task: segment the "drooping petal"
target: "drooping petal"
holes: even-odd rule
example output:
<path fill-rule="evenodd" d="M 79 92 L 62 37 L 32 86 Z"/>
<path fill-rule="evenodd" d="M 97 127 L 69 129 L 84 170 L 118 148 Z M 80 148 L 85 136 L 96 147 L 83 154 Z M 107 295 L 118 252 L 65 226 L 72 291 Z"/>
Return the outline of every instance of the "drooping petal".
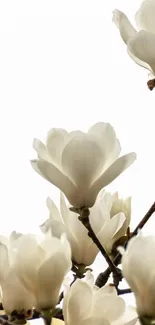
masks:
<path fill-rule="evenodd" d="M 43 177 L 51 183 L 56 186 L 61 190 L 62 190 L 72 205 L 72 200 L 74 206 L 74 200 L 78 201 L 78 199 L 81 201 L 81 198 L 79 198 L 76 195 L 76 189 L 72 182 L 71 182 L 67 176 L 66 176 L 53 165 L 45 161 L 41 160 L 34 160 L 32 161 L 31 161 L 33 169 L 36 171 Z"/>
<path fill-rule="evenodd" d="M 109 184 L 116 178 L 126 169 L 134 162 L 136 158 L 136 154 L 134 153 L 130 153 L 128 154 L 123 156 L 118 159 L 101 175 L 94 183 L 91 188 L 89 192 L 88 198 L 88 202 L 87 203 L 89 207 L 93 206 L 94 203 L 98 194 L 101 189 Z"/>
<path fill-rule="evenodd" d="M 155 18 L 154 20 L 155 14 L 155 1 L 153 0 L 145 0 L 144 2 L 143 0 L 140 6 L 140 7 L 135 16 L 136 23 L 139 30 L 144 29 L 142 30 L 146 30 L 150 32 L 155 33 Z"/>
<path fill-rule="evenodd" d="M 81 134 L 83 135 L 76 136 L 67 144 L 63 152 L 62 157 L 62 163 L 63 169 L 65 173 L 78 188 L 80 190 L 84 192 L 88 189 L 93 181 L 97 178 L 101 171 L 105 162 L 105 156 L 102 149 L 98 144 L 94 136 L 90 134 Z"/>
<path fill-rule="evenodd" d="M 116 9 L 113 12 L 113 21 L 116 25 L 118 28 L 120 32 L 120 34 L 124 42 L 127 44 L 128 41 L 135 35 L 137 31 L 136 30 L 130 22 L 126 15 L 122 12 Z"/>
<path fill-rule="evenodd" d="M 147 31 L 142 30 L 139 32 L 131 39 L 130 40 L 127 45 L 129 54 L 133 59 L 136 63 L 148 69 L 155 74 L 155 34 L 152 33 Z"/>

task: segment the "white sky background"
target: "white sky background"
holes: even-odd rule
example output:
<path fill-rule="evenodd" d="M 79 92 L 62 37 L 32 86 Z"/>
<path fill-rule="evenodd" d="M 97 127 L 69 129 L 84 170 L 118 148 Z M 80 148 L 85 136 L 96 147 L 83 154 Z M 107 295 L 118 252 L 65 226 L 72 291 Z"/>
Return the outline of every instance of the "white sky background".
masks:
<path fill-rule="evenodd" d="M 140 1 L 109 0 L 47 1 L 5 1 L 0 2 L 0 145 L 1 149 L 0 188 L 0 231 L 8 234 L 14 229 L 22 231 L 36 231 L 39 224 L 44 221 L 48 214 L 45 202 L 47 196 L 51 196 L 57 204 L 59 200 L 59 191 L 32 170 L 29 160 L 37 156 L 32 149 L 32 143 L 34 136 L 44 140 L 49 129 L 55 127 L 86 130 L 92 124 L 99 121 L 110 122 L 114 127 L 121 142 L 123 154 L 136 150 L 138 157 L 137 162 L 108 187 L 112 192 L 118 190 L 121 196 L 132 195 L 133 199 L 133 207 L 132 222 L 133 228 L 138 223 L 155 199 L 155 119 L 155 89 L 152 93 L 147 89 L 148 72 L 134 63 L 127 55 L 126 49 L 117 29 L 111 20 L 113 9 L 117 8 L 126 12 L 133 22 L 134 14 L 139 7 Z M 146 227 L 144 233 L 155 233 L 154 216 Z"/>

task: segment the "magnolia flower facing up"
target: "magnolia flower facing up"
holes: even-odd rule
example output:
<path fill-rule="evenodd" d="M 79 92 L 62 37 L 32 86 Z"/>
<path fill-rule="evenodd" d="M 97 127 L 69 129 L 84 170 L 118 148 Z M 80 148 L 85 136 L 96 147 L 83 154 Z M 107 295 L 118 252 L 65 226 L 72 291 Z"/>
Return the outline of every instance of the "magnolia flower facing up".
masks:
<path fill-rule="evenodd" d="M 33 235 L 24 235 L 18 239 L 18 242 L 16 246 L 16 254 L 15 259 L 14 266 L 20 278 L 26 289 L 30 291 L 35 296 L 36 300 L 36 308 L 39 309 L 50 308 L 54 308 L 58 301 L 59 297 L 59 291 L 65 276 L 70 269 L 72 265 L 71 260 L 71 253 L 70 246 L 64 234 L 62 235 L 60 239 L 53 237 L 49 234 L 48 234 L 42 238 L 38 238 Z"/>
<path fill-rule="evenodd" d="M 113 194 L 113 195 L 109 193 L 104 190 L 102 190 L 99 195 L 94 206 L 90 210 L 90 214 L 89 218 L 91 226 L 93 230 L 100 242 L 107 252 L 109 254 L 111 254 L 112 248 L 114 243 L 119 239 L 126 234 L 127 229 L 130 223 L 131 215 L 131 199 L 130 197 L 123 200 L 118 198 L 118 193 Z"/>
<path fill-rule="evenodd" d="M 94 280 L 92 275 L 88 271 L 84 280 L 79 279 L 75 281 L 73 285 L 69 288 L 65 288 L 65 293 L 63 307 L 63 312 L 65 323 L 67 325 L 111 325 L 109 324 L 118 325 L 135 325 L 137 318 L 136 311 L 131 311 L 131 313 L 128 313 L 128 317 L 125 317 L 126 312 L 125 303 L 123 299 L 117 296 L 116 290 L 113 286 L 109 285 L 105 286 L 100 289 L 94 285 Z"/>
<path fill-rule="evenodd" d="M 81 222 L 78 220 L 78 216 L 75 212 L 70 211 L 66 204 L 65 199 L 63 194 L 61 192 L 60 197 L 60 205 L 61 215 L 58 209 L 50 198 L 47 199 L 47 206 L 50 212 L 49 219 L 46 220 L 44 224 L 40 226 L 41 230 L 45 233 L 50 229 L 53 235 L 59 238 L 63 232 L 65 232 L 71 247 L 72 255 L 72 260 L 77 264 L 82 264 L 86 266 L 91 265 L 94 261 L 98 252 L 98 248 L 96 246 L 88 236 L 88 232 Z"/>
<path fill-rule="evenodd" d="M 106 123 L 97 123 L 90 128 L 87 133 L 76 131 L 69 133 L 63 129 L 52 129 L 48 134 L 45 146 L 41 141 L 34 139 L 34 149 L 37 151 L 38 159 L 32 161 L 32 165 L 38 173 L 61 190 L 67 197 L 71 205 L 76 208 L 85 207 L 90 207 L 94 205 L 97 196 L 100 190 L 111 182 L 133 163 L 136 157 L 135 153 L 130 153 L 119 158 L 118 158 L 121 150 L 119 142 L 116 137 L 114 130 L 110 124 Z"/>
<path fill-rule="evenodd" d="M 140 232 L 137 237 L 132 238 L 129 242 L 126 251 L 120 247 L 120 251 L 123 255 L 122 260 L 122 266 L 123 274 L 130 286 L 135 295 L 136 299 L 138 313 L 142 316 L 155 317 L 155 270 L 154 272 L 155 266 L 155 237 L 151 236 L 143 237 Z"/>
<path fill-rule="evenodd" d="M 146 0 L 142 2 L 142 3 L 138 11 L 135 16 L 138 32 L 132 25 L 126 15 L 122 12 L 116 9 L 113 13 L 113 20 L 117 27 L 119 28 L 120 34 L 123 40 L 127 45 L 128 53 L 133 60 L 138 64 L 143 67 L 147 69 L 154 75 L 155 75 L 155 0 Z"/>
<path fill-rule="evenodd" d="M 12 263 L 14 254 L 13 249 L 16 245 L 16 241 L 20 235 L 14 232 L 9 237 L 9 239 L 2 236 L 0 236 L 0 284 L 2 292 L 2 301 L 4 309 L 7 314 L 11 314 L 13 311 L 17 311 L 18 314 L 24 313 L 25 317 L 28 316 L 27 312 L 31 310 L 35 305 L 35 297 L 27 290 L 26 290 L 16 272 Z"/>

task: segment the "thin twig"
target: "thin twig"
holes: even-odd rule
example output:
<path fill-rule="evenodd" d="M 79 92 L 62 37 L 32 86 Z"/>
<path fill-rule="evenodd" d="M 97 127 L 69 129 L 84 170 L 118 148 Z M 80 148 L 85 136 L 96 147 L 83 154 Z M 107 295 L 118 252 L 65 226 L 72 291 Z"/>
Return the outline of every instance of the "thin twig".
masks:
<path fill-rule="evenodd" d="M 138 230 L 142 229 L 147 222 L 155 211 L 155 202 L 154 202 L 148 211 L 142 219 L 135 229 L 131 234 L 130 239 L 134 236 L 137 235 L 138 231 Z M 100 273 L 96 280 L 96 282 L 95 284 L 99 287 L 100 287 L 104 286 L 105 282 L 105 272 L 110 275 L 111 271 L 110 267 L 108 267 L 104 272 Z M 113 262 L 115 265 L 116 266 L 118 265 L 122 257 L 120 253 L 118 253 L 114 259 Z M 128 240 L 127 240 L 124 245 L 125 248 L 127 246 Z M 102 280 L 103 278 L 103 282 Z"/>

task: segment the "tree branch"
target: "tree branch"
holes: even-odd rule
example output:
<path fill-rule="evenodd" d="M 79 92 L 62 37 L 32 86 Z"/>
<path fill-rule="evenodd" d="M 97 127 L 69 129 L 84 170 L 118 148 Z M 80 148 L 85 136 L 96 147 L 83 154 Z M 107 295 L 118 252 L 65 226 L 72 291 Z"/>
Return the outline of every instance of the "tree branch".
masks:
<path fill-rule="evenodd" d="M 122 279 L 122 275 L 121 270 L 116 267 L 116 266 L 110 258 L 109 256 L 100 242 L 96 236 L 90 224 L 89 219 L 89 209 L 83 208 L 84 209 L 79 209 L 79 213 L 80 213 L 79 219 L 86 228 L 88 231 L 88 235 L 93 241 L 99 249 L 101 253 L 105 259 L 109 266 L 110 274 L 111 272 L 113 273 L 115 277 L 116 283 L 118 282 L 119 283 Z"/>
<path fill-rule="evenodd" d="M 155 211 L 155 202 L 154 202 L 148 211 L 142 219 L 135 229 L 131 234 L 129 239 L 137 235 L 138 231 L 138 230 L 142 229 L 147 222 Z M 108 267 L 104 272 L 100 273 L 96 280 L 96 285 L 101 288 L 105 283 L 105 272 L 110 275 L 111 271 L 110 267 Z M 118 253 L 114 259 L 113 262 L 115 265 L 116 266 L 118 265 L 122 257 L 120 253 Z M 128 240 L 127 240 L 124 245 L 125 248 L 127 246 Z M 103 278 L 103 282 L 102 280 Z"/>

